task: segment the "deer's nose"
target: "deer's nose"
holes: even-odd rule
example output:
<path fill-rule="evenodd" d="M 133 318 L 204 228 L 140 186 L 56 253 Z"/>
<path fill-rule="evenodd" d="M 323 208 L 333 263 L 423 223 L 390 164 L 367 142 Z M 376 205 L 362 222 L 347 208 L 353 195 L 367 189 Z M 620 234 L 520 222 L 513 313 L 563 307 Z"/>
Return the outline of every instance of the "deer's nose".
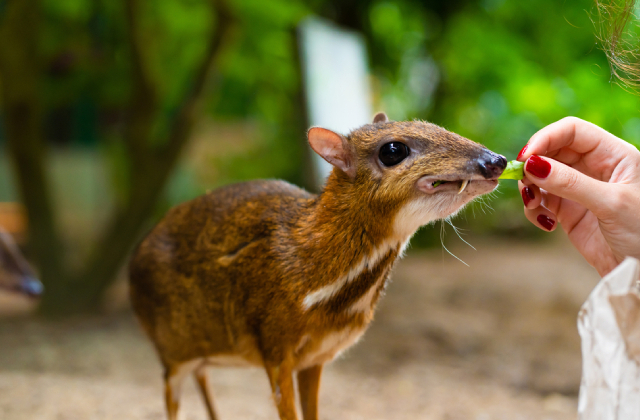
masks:
<path fill-rule="evenodd" d="M 37 279 L 33 277 L 28 276 L 23 279 L 21 288 L 23 293 L 27 294 L 29 296 L 34 297 L 38 297 L 42 294 L 43 290 L 43 286 L 41 282 Z"/>
<path fill-rule="evenodd" d="M 496 154 L 487 150 L 478 160 L 478 164 L 480 172 L 485 179 L 493 179 L 499 177 L 507 166 L 507 160 L 504 156 Z"/>

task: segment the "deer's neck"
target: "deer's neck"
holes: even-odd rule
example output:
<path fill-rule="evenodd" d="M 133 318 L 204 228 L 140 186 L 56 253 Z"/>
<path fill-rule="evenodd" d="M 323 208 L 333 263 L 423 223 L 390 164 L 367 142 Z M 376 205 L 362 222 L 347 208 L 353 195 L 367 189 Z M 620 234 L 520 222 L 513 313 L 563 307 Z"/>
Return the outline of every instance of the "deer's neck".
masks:
<path fill-rule="evenodd" d="M 303 300 L 303 306 L 307 309 L 320 304 L 334 306 L 336 310 L 345 309 L 351 310 L 366 309 L 375 301 L 394 262 L 402 253 L 410 236 L 406 234 L 398 235 L 394 226 L 394 219 L 399 209 L 391 207 L 384 209 L 374 208 L 357 187 L 346 182 L 338 182 L 340 174 L 332 173 L 324 190 L 311 205 L 308 215 L 302 218 L 297 232 L 298 240 L 298 256 L 303 258 L 303 264 L 312 268 L 305 278 L 309 280 L 306 285 L 309 289 Z"/>

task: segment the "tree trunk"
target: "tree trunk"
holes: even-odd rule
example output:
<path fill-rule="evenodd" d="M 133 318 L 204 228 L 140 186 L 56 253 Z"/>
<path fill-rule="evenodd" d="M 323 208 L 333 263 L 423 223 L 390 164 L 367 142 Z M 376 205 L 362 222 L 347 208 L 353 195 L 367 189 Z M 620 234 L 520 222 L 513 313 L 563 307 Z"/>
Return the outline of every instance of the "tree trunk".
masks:
<path fill-rule="evenodd" d="M 137 4 L 135 0 L 128 0 L 127 13 L 132 56 L 134 86 L 129 118 L 124 140 L 127 144 L 130 162 L 130 182 L 127 205 L 116 211 L 107 225 L 101 240 L 95 248 L 84 269 L 67 284 L 62 294 L 44 295 L 40 308 L 41 313 L 50 315 L 78 313 L 99 310 L 104 291 L 114 280 L 153 212 L 158 201 L 184 147 L 190 137 L 192 128 L 211 77 L 215 62 L 227 40 L 233 19 L 222 0 L 210 1 L 217 20 L 215 28 L 212 32 L 205 55 L 196 70 L 191 86 L 184 95 L 165 145 L 158 150 L 151 138 L 151 128 L 159 106 L 152 80 L 147 74 L 143 50 L 138 40 Z"/>
<path fill-rule="evenodd" d="M 29 223 L 29 249 L 40 271 L 41 280 L 53 300 L 57 296 L 57 290 L 68 287 L 64 273 L 62 243 L 57 231 L 49 185 L 47 181 L 46 147 L 42 134 L 42 107 L 39 88 L 42 77 L 42 68 L 38 52 L 38 32 L 40 21 L 38 0 L 21 0 L 7 2 L 0 24 L 0 77 L 3 81 L 1 90 L 4 119 L 9 153 L 11 157 L 22 201 L 25 206 Z"/>
<path fill-rule="evenodd" d="M 72 276 L 65 262 L 64 246 L 58 233 L 46 172 L 46 145 L 42 130 L 43 108 L 39 86 L 43 80 L 42 63 L 37 49 L 40 25 L 40 0 L 13 0 L 7 2 L 0 18 L 0 74 L 2 99 L 8 147 L 14 166 L 21 198 L 26 207 L 29 224 L 29 247 L 46 288 L 39 312 L 48 315 L 62 315 L 99 310 L 101 297 L 122 267 L 127 256 L 152 214 L 183 148 L 189 138 L 216 61 L 230 33 L 232 18 L 223 0 L 211 0 L 212 12 L 216 14 L 217 22 L 209 40 L 205 55 L 196 69 L 192 84 L 183 97 L 166 142 L 159 148 L 151 137 L 151 127 L 157 117 L 159 101 L 155 94 L 155 85 L 147 73 L 144 55 L 144 46 L 139 41 L 137 0 L 127 0 L 127 17 L 133 67 L 133 87 L 129 113 L 130 117 L 124 132 L 130 166 L 130 185 L 127 202 L 115 210 L 100 240 L 81 271 Z"/>

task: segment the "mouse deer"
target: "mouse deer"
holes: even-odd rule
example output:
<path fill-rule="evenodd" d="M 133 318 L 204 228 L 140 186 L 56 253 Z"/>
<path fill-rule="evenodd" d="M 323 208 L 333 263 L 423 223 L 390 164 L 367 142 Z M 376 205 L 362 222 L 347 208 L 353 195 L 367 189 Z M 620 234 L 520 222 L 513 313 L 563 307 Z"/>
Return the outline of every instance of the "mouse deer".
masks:
<path fill-rule="evenodd" d="M 226 186 L 172 208 L 136 249 L 130 263 L 130 291 L 134 311 L 157 350 L 164 369 L 166 407 L 169 420 L 176 419 L 183 379 L 194 373 L 211 419 L 216 419 L 212 392 L 206 373 L 207 366 L 236 365 L 262 366 L 266 371 L 281 420 L 298 420 L 295 400 L 294 375 L 296 375 L 303 420 L 318 420 L 318 388 L 324 363 L 330 362 L 361 337 L 373 318 L 374 309 L 384 289 L 395 261 L 402 255 L 412 235 L 421 226 L 452 215 L 476 197 L 494 190 L 507 160 L 479 144 L 425 121 L 391 122 L 384 113 L 376 114 L 373 123 L 357 128 L 345 136 L 317 126 L 307 131 L 310 147 L 334 167 L 321 193 L 316 196 L 288 183 L 275 180 L 260 180 Z"/>
<path fill-rule="evenodd" d="M 0 227 L 0 289 L 21 293 L 33 297 L 39 297 L 43 290 L 43 286 L 36 277 L 33 270 L 30 265 L 23 256 L 13 238 L 7 231 Z"/>

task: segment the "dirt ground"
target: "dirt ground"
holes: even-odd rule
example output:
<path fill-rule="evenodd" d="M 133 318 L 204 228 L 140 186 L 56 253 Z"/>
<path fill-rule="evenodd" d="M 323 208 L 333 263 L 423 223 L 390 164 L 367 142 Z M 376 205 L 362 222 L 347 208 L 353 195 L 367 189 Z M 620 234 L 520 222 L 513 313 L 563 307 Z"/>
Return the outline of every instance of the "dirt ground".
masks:
<path fill-rule="evenodd" d="M 412 253 L 397 265 L 386 295 L 378 309 L 375 322 L 361 341 L 325 370 L 320 399 L 321 419 L 516 420 L 520 419 L 553 420 L 575 419 L 581 367 L 580 343 L 576 328 L 576 313 L 599 277 L 565 242 L 528 245 L 473 239 L 477 252 L 461 244 L 449 248 L 471 266 L 467 267 L 440 250 Z M 0 303 L 0 391 L 0 419 L 5 420 L 159 420 L 164 419 L 160 366 L 152 349 L 127 308 L 120 308 L 103 317 L 47 322 L 19 315 L 28 305 L 14 297 L 2 296 Z M 220 419 L 277 419 L 264 372 L 259 369 L 211 369 Z M 182 400 L 181 419 L 206 420 L 206 415 L 193 383 L 188 383 Z M 123 292 L 116 292 L 112 307 L 122 307 Z"/>

